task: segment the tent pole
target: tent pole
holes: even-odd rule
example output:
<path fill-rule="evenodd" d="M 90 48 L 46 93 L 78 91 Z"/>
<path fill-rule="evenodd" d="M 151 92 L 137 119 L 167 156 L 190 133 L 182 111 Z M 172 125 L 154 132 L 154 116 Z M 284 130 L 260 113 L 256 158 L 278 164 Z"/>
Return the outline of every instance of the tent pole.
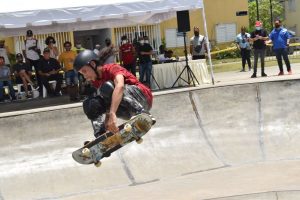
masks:
<path fill-rule="evenodd" d="M 137 25 L 138 37 L 142 36 L 140 34 L 140 25 L 139 24 Z"/>
<path fill-rule="evenodd" d="M 205 35 L 206 35 L 205 39 L 206 39 L 207 48 L 208 58 L 210 67 L 212 82 L 213 86 L 215 83 L 214 78 L 214 74 L 213 69 L 211 56 L 210 47 L 208 36 L 207 26 L 206 21 L 205 9 L 204 2 L 203 3 L 202 14 L 204 23 Z"/>

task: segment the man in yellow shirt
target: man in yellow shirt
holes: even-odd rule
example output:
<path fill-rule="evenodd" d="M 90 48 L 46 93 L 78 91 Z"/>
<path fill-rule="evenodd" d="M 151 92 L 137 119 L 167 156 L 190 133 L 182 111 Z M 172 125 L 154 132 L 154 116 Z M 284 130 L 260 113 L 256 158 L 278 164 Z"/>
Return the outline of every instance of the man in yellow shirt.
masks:
<path fill-rule="evenodd" d="M 75 51 L 71 51 L 71 46 L 72 46 L 71 42 L 67 41 L 64 44 L 65 51 L 60 54 L 58 59 L 59 61 L 62 65 L 65 72 L 65 76 L 68 94 L 69 94 L 71 102 L 72 101 L 79 101 L 78 84 L 78 74 L 76 70 L 74 70 L 73 65 L 76 55 L 77 55 Z"/>

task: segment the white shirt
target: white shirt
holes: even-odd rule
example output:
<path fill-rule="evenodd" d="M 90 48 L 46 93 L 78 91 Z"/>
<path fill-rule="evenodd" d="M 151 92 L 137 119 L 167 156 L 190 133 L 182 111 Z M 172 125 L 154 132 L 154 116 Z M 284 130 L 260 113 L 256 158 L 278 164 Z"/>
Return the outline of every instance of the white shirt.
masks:
<path fill-rule="evenodd" d="M 38 53 L 37 52 L 33 50 L 29 50 L 29 48 L 34 46 L 38 46 L 37 41 L 36 39 L 28 39 L 26 40 L 25 41 L 25 48 L 24 48 L 26 55 L 27 58 L 31 60 L 39 60 L 39 58 L 40 58 Z"/>
<path fill-rule="evenodd" d="M 96 55 L 99 56 L 100 51 L 97 49 L 95 49 L 93 50 Z"/>
<path fill-rule="evenodd" d="M 193 36 L 190 41 L 190 44 L 193 45 L 193 50 L 192 55 L 205 55 L 205 47 L 206 41 L 204 36 L 200 35 L 198 36 Z M 203 44 L 202 45 L 202 46 L 199 45 Z"/>

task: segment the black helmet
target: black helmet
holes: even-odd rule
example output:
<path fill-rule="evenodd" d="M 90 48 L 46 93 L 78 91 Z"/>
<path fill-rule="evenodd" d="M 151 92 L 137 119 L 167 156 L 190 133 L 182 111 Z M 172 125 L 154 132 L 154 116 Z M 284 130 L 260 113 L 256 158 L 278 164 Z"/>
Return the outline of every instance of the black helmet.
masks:
<path fill-rule="evenodd" d="M 83 66 L 87 65 L 92 61 L 96 61 L 97 64 L 99 59 L 98 56 L 91 50 L 85 50 L 81 52 L 76 56 L 74 63 L 74 66 L 75 70 L 79 71 Z"/>

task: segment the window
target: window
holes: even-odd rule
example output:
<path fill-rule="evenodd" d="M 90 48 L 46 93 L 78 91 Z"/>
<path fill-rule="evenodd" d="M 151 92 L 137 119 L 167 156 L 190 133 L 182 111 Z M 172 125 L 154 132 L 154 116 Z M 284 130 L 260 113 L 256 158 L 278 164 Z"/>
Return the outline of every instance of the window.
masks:
<path fill-rule="evenodd" d="M 230 42 L 234 41 L 236 36 L 236 24 L 219 24 L 217 25 L 216 26 L 216 37 L 217 43 L 221 43 Z"/>
<path fill-rule="evenodd" d="M 184 46 L 184 38 L 182 33 L 178 33 L 177 30 L 178 29 L 167 29 L 165 30 L 166 46 L 167 48 L 182 47 Z M 186 41 L 188 46 L 189 42 L 189 41 Z"/>
<path fill-rule="evenodd" d="M 288 0 L 288 5 L 289 11 L 296 11 L 296 1 L 294 0 Z"/>

